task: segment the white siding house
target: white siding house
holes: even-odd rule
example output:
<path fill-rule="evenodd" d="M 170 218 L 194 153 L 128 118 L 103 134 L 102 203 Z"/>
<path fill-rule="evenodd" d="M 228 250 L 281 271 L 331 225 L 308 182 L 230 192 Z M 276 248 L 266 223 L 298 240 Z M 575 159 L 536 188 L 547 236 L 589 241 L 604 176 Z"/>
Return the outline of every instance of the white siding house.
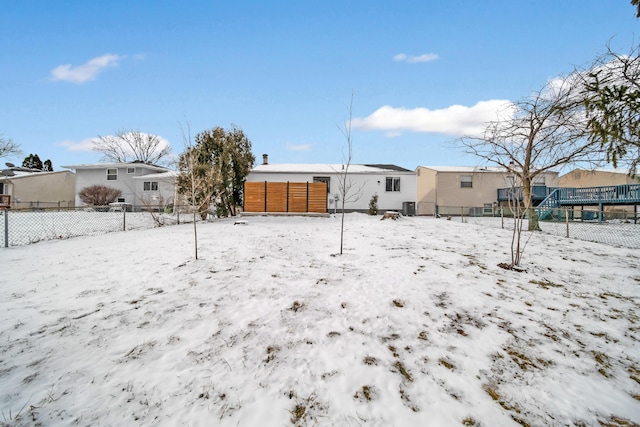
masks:
<path fill-rule="evenodd" d="M 353 164 L 348 167 L 347 179 L 348 185 L 347 200 L 345 204 L 345 211 L 367 211 L 372 195 L 378 195 L 378 207 L 380 211 L 391 210 L 402 211 L 404 202 L 416 203 L 416 176 L 415 172 L 393 165 L 369 165 Z M 330 213 L 340 208 L 340 189 L 339 180 L 343 172 L 343 165 L 337 164 L 270 164 L 266 162 L 253 168 L 247 178 L 248 182 L 327 182 L 327 206 Z"/>
<path fill-rule="evenodd" d="M 175 196 L 175 181 L 177 174 L 173 171 L 163 167 L 137 162 L 129 162 L 127 163 L 110 163 L 63 166 L 68 169 L 74 169 L 76 173 L 76 181 L 75 192 L 76 206 L 80 207 L 86 205 L 80 199 L 78 195 L 81 190 L 87 187 L 95 185 L 102 185 L 120 190 L 122 194 L 117 202 L 126 203 L 138 208 L 151 207 L 161 207 L 173 204 Z"/>

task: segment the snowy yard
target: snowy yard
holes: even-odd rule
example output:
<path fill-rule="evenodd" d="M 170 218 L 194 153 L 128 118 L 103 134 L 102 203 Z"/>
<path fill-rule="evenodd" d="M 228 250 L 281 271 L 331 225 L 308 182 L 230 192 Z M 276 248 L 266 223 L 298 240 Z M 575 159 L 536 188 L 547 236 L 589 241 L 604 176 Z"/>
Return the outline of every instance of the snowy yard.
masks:
<path fill-rule="evenodd" d="M 509 261 L 510 231 L 440 219 L 412 217 L 386 221 L 360 214 L 348 214 L 346 219 L 345 255 L 338 255 L 340 218 L 249 217 L 245 226 L 226 220 L 199 225 L 200 260 L 194 261 L 191 224 L 46 242 L 0 250 L 1 278 L 0 321 L 0 425 L 33 426 L 212 426 L 512 426 L 525 425 L 627 426 L 640 424 L 640 262 L 636 251 L 535 233 L 523 257 L 525 272 L 504 271 L 496 264 Z"/>

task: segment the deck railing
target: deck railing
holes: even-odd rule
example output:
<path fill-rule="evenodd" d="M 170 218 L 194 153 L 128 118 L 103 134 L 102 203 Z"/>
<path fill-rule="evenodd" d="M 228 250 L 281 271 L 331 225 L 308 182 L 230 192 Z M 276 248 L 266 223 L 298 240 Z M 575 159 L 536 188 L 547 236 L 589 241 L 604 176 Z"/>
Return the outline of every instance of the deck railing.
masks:
<path fill-rule="evenodd" d="M 498 201 L 504 201 L 515 200 L 522 201 L 523 199 L 522 187 L 514 187 L 512 188 L 504 188 L 498 189 Z M 543 185 L 533 185 L 532 188 L 532 200 L 544 200 L 554 188 L 547 187 Z"/>
<path fill-rule="evenodd" d="M 640 184 L 629 184 L 627 185 L 604 186 L 581 188 L 560 188 L 560 193 L 559 200 L 561 204 L 578 204 L 582 203 L 589 204 L 604 203 L 602 204 L 613 203 L 617 204 L 624 203 L 640 203 Z"/>
<path fill-rule="evenodd" d="M 587 205 L 610 204 L 640 204 L 640 184 L 627 184 L 625 185 L 618 185 L 578 188 L 555 188 L 543 186 L 536 186 L 532 187 L 532 199 L 535 201 L 540 201 L 545 199 L 556 190 L 558 190 L 557 200 L 559 205 L 578 205 L 582 204 Z M 522 200 L 522 187 L 498 189 L 498 201 L 518 200 Z"/>

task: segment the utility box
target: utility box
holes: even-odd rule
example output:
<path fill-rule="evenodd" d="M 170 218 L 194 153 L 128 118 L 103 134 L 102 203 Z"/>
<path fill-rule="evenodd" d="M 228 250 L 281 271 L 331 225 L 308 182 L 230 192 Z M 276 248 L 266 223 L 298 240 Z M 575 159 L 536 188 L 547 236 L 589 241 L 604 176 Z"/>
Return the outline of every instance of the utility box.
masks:
<path fill-rule="evenodd" d="M 403 202 L 402 207 L 402 214 L 405 216 L 415 216 L 416 209 L 415 208 L 415 202 Z"/>

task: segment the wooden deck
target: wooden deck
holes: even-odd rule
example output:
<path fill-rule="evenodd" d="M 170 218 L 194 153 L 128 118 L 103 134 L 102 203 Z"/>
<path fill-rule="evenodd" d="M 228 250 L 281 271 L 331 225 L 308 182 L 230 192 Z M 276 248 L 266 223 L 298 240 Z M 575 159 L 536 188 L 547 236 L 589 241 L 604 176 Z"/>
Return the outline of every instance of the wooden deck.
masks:
<path fill-rule="evenodd" d="M 565 207 L 586 206 L 598 206 L 600 220 L 604 206 L 634 206 L 634 223 L 637 219 L 638 204 L 640 206 L 640 184 L 626 184 L 622 185 L 603 186 L 579 188 L 567 188 L 563 187 L 555 188 L 543 186 L 533 186 L 532 191 L 532 199 L 541 221 L 551 216 L 554 210 Z M 498 189 L 498 201 L 522 200 L 522 187 Z"/>
<path fill-rule="evenodd" d="M 635 205 L 640 204 L 640 184 L 627 184 L 625 185 L 601 186 L 595 187 L 575 188 L 536 186 L 532 187 L 532 198 L 535 205 L 549 205 L 549 207 L 576 206 L 613 205 Z M 498 201 L 507 201 L 513 199 L 522 200 L 522 190 L 520 186 L 515 188 L 506 188 L 498 189 Z"/>

